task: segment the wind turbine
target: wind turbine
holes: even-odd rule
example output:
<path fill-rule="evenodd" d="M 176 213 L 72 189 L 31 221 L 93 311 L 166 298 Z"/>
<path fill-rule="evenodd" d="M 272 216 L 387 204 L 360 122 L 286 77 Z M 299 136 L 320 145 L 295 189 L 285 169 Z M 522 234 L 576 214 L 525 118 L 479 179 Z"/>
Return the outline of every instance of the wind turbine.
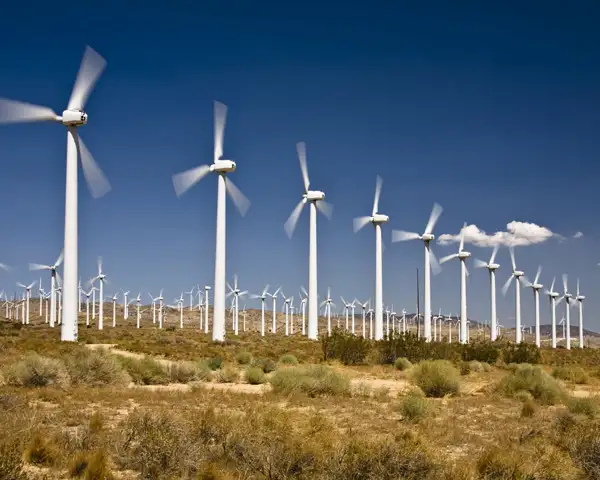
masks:
<path fill-rule="evenodd" d="M 194 287 L 192 286 L 191 290 L 183 293 L 190 295 L 189 296 L 190 302 L 190 309 L 189 307 L 190 313 L 193 309 L 193 301 Z"/>
<path fill-rule="evenodd" d="M 552 348 L 556 348 L 557 344 L 556 331 L 556 300 L 560 295 L 559 293 L 554 291 L 555 279 L 554 277 L 550 289 L 545 291 L 545 293 L 549 298 L 551 310 L 552 336 Z"/>
<path fill-rule="evenodd" d="M 98 307 L 98 329 L 101 330 L 103 329 L 103 319 L 104 287 L 104 283 L 109 281 L 106 280 L 106 275 L 102 271 L 102 258 L 98 256 L 98 275 L 87 282 L 91 285 L 97 280 L 99 280 L 99 297 L 100 299 Z"/>
<path fill-rule="evenodd" d="M 139 292 L 137 298 L 135 299 L 136 303 L 136 315 L 137 319 L 136 326 L 138 328 L 140 328 L 140 316 L 141 296 L 141 292 Z"/>
<path fill-rule="evenodd" d="M 124 320 L 127 320 L 129 315 L 128 307 L 129 308 L 128 296 L 130 292 L 131 291 L 125 291 L 122 289 L 121 289 L 124 298 L 123 302 L 124 312 Z"/>
<path fill-rule="evenodd" d="M 321 191 L 317 191 L 309 190 L 310 182 L 308 174 L 306 159 L 306 146 L 304 142 L 297 143 L 297 151 L 303 178 L 304 188 L 304 192 L 300 201 L 290 215 L 284 226 L 287 235 L 290 239 L 295 228 L 304 205 L 308 202 L 310 207 L 309 258 L 309 280 L 308 311 L 308 338 L 315 341 L 318 337 L 318 319 L 317 276 L 317 208 L 330 220 L 333 207 L 328 203 L 324 201 L 325 193 Z"/>
<path fill-rule="evenodd" d="M 99 198 L 110 190 L 109 183 L 78 134 L 78 128 L 88 123 L 88 115 L 82 110 L 95 84 L 106 65 L 105 59 L 87 45 L 67 108 L 60 117 L 50 108 L 0 98 L 0 123 L 13 123 L 47 121 L 61 122 L 67 129 L 66 187 L 65 210 L 64 249 L 65 254 L 63 274 L 64 308 L 65 312 L 61 330 L 61 341 L 77 341 L 77 326 L 78 304 L 77 298 L 78 264 L 78 173 L 77 157 L 80 157 L 84 175 L 93 197 Z"/>
<path fill-rule="evenodd" d="M 116 327 L 116 305 L 118 294 L 118 292 L 112 296 L 112 305 L 113 317 L 112 324 L 113 328 Z"/>
<path fill-rule="evenodd" d="M 331 306 L 332 304 L 335 308 L 335 305 L 332 300 L 331 295 L 331 291 L 330 287 L 328 287 L 327 298 L 323 301 L 321 305 L 325 305 L 326 307 L 327 323 L 327 328 L 328 336 L 332 335 L 331 334 Z"/>
<path fill-rule="evenodd" d="M 429 219 L 424 232 L 422 235 L 412 232 L 407 232 L 400 230 L 392 230 L 392 242 L 411 240 L 418 239 L 424 241 L 425 251 L 424 288 L 424 337 L 427 342 L 431 342 L 431 285 L 430 276 L 432 267 L 434 275 L 440 272 L 440 268 L 437 260 L 431 249 L 430 244 L 435 238 L 432 232 L 443 210 L 443 209 L 438 203 L 434 203 Z"/>
<path fill-rule="evenodd" d="M 302 335 L 305 336 L 306 334 L 306 305 L 308 301 L 308 294 L 304 286 L 301 286 L 300 298 L 301 304 L 300 306 L 302 315 Z"/>
<path fill-rule="evenodd" d="M 366 311 L 370 303 L 370 299 L 363 303 L 359 301 L 359 304 L 362 310 L 362 334 L 363 338 L 366 338 Z"/>
<path fill-rule="evenodd" d="M 249 291 L 241 291 L 238 287 L 238 278 L 237 273 L 234 277 L 234 285 L 233 289 L 227 282 L 227 286 L 230 291 L 226 296 L 226 298 L 232 295 L 234 296 L 232 304 L 233 312 L 233 322 L 234 334 L 238 336 L 239 328 L 239 296 L 245 296 Z"/>
<path fill-rule="evenodd" d="M 209 327 L 209 291 L 211 290 L 211 286 L 205 285 L 205 294 L 204 298 L 205 302 L 205 312 L 204 333 L 208 335 Z M 213 322 L 214 320 L 214 306 L 213 308 Z"/>
<path fill-rule="evenodd" d="M 349 327 L 349 312 L 352 305 L 346 301 L 343 297 L 340 297 L 340 298 L 345 309 L 345 330 L 348 331 Z"/>
<path fill-rule="evenodd" d="M 539 266 L 533 283 L 532 283 L 527 280 L 525 282 L 525 286 L 532 288 L 534 296 L 535 320 L 535 342 L 537 347 L 540 347 L 541 343 L 540 326 L 539 296 L 539 292 L 543 287 L 543 285 L 538 283 L 542 268 L 543 267 Z"/>
<path fill-rule="evenodd" d="M 512 272 L 502 288 L 502 294 L 505 296 L 513 279 L 516 279 L 515 288 L 515 341 L 517 344 L 522 342 L 521 319 L 520 292 L 520 284 L 523 280 L 524 272 L 517 270 L 513 247 L 509 248 L 512 266 Z"/>
<path fill-rule="evenodd" d="M 381 226 L 389 221 L 389 216 L 378 213 L 379 202 L 382 185 L 382 178 L 378 175 L 376 178 L 376 186 L 373 207 L 371 216 L 358 217 L 354 219 L 354 232 L 357 232 L 371 222 L 375 229 L 376 244 L 375 261 L 375 339 L 379 340 L 383 339 L 383 275 L 382 270 L 383 266 L 382 255 L 382 239 Z"/>
<path fill-rule="evenodd" d="M 89 326 L 89 318 L 90 310 L 89 306 L 90 295 L 92 294 L 93 288 L 88 292 L 84 292 L 84 294 L 86 298 L 86 327 Z"/>
<path fill-rule="evenodd" d="M 31 283 L 31 284 L 27 286 L 21 283 L 17 282 L 17 285 L 25 289 L 26 304 L 25 309 L 25 324 L 29 324 L 30 322 L 30 318 L 29 311 L 30 313 L 29 305 L 31 290 L 31 289 L 36 283 L 36 281 L 35 281 Z"/>
<path fill-rule="evenodd" d="M 260 295 L 253 294 L 252 293 L 251 298 L 260 298 L 261 302 L 261 336 L 265 337 L 265 300 L 267 295 L 269 295 L 268 291 L 269 285 L 267 284 Z"/>
<path fill-rule="evenodd" d="M 566 342 L 565 346 L 567 350 L 571 348 L 570 316 L 570 308 L 575 304 L 571 301 L 573 296 L 568 291 L 567 282 L 568 278 L 566 273 L 562 275 L 564 294 L 560 298 L 558 302 L 559 303 L 563 300 L 565 300 L 565 308 L 566 330 Z"/>
<path fill-rule="evenodd" d="M 497 326 L 496 303 L 496 285 L 495 272 L 499 267 L 499 265 L 495 263 L 495 258 L 499 248 L 499 245 L 495 245 L 488 263 L 486 263 L 478 259 L 473 260 L 476 268 L 487 268 L 490 277 L 490 281 L 491 321 L 491 340 L 495 341 L 497 337 Z"/>
<path fill-rule="evenodd" d="M 212 165 L 202 165 L 184 172 L 173 175 L 172 179 L 176 195 L 180 196 L 208 174 L 212 172 L 218 175 L 217 204 L 217 213 L 214 290 L 213 311 L 213 330 L 212 335 L 213 341 L 223 342 L 225 338 L 226 281 L 225 277 L 226 263 L 226 193 L 228 193 L 241 215 L 245 215 L 250 205 L 249 201 L 230 179 L 227 174 L 234 172 L 237 164 L 231 160 L 220 159 L 223 155 L 223 141 L 227 112 L 227 108 L 223 103 L 215 102 L 214 107 L 215 136 L 214 141 L 214 160 Z"/>
<path fill-rule="evenodd" d="M 579 301 L 578 302 L 579 308 L 579 347 L 584 349 L 583 334 L 583 301 L 586 297 L 580 294 L 579 283 L 579 279 L 577 279 L 577 288 L 575 300 Z"/>
<path fill-rule="evenodd" d="M 56 319 L 56 290 L 58 277 L 59 275 L 57 270 L 63 261 L 64 256 L 62 250 L 59 256 L 53 265 L 44 265 L 32 263 L 29 264 L 29 268 L 31 271 L 44 270 L 50 270 L 51 274 L 51 302 L 50 323 L 50 327 L 54 328 Z"/>
<path fill-rule="evenodd" d="M 466 279 L 468 272 L 466 265 L 466 259 L 470 257 L 471 253 L 463 250 L 464 244 L 464 231 L 466 227 L 466 221 L 460 233 L 460 243 L 458 252 L 444 257 L 440 261 L 440 265 L 452 259 L 457 258 L 460 260 L 461 270 L 461 305 L 460 328 L 460 336 L 459 341 L 464 344 L 468 342 L 467 335 L 467 307 L 466 284 Z"/>
<path fill-rule="evenodd" d="M 290 303 L 293 299 L 293 297 L 286 297 L 282 290 L 281 294 L 284 300 L 285 322 L 285 336 L 289 336 L 289 317 Z"/>
<path fill-rule="evenodd" d="M 281 290 L 281 287 L 280 287 L 272 294 L 267 293 L 267 295 L 271 296 L 273 300 L 273 307 L 272 326 L 272 333 L 275 334 L 276 332 L 276 301 L 277 297 Z"/>

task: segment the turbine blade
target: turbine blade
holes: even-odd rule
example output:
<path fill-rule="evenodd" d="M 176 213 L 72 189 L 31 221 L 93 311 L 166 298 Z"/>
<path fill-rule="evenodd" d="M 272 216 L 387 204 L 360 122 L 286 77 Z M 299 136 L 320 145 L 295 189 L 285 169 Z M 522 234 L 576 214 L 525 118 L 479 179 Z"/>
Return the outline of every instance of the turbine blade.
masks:
<path fill-rule="evenodd" d="M 524 286 L 526 287 L 530 287 L 533 285 L 530 281 L 526 276 L 521 276 L 523 277 L 519 277 L 519 279 Z"/>
<path fill-rule="evenodd" d="M 36 281 L 32 282 L 29 286 L 28 284 L 27 289 L 29 289 L 33 288 L 33 287 L 36 283 L 38 281 Z"/>
<path fill-rule="evenodd" d="M 441 271 L 441 267 L 438 261 L 436 256 L 431 248 L 429 250 L 430 260 L 430 264 L 432 271 L 433 275 L 438 275 Z"/>
<path fill-rule="evenodd" d="M 307 297 L 309 296 L 307 291 L 306 290 L 304 286 L 301 286 L 301 290 L 303 294 Z"/>
<path fill-rule="evenodd" d="M 448 261 L 459 257 L 458 253 L 453 253 L 455 254 L 451 254 L 444 257 L 439 260 L 439 263 L 442 264 Z"/>
<path fill-rule="evenodd" d="M 56 281 L 58 286 L 61 287 L 62 287 L 62 278 L 58 272 L 56 272 Z"/>
<path fill-rule="evenodd" d="M 533 283 L 536 284 L 538 284 L 539 279 L 542 269 L 542 265 L 538 266 L 538 269 Z"/>
<path fill-rule="evenodd" d="M 487 267 L 488 264 L 487 264 L 483 261 L 477 258 L 474 259 L 475 268 L 480 268 Z"/>
<path fill-rule="evenodd" d="M 294 209 L 285 223 L 284 228 L 290 239 L 296 226 L 303 207 L 305 202 L 303 198 L 297 205 Z"/>
<path fill-rule="evenodd" d="M 321 200 L 316 202 L 316 208 L 324 214 L 328 220 L 331 220 L 333 209 L 333 205 L 323 200 Z"/>
<path fill-rule="evenodd" d="M 553 292 L 554 287 L 555 283 L 555 277 L 554 277 L 550 288 L 550 292 Z"/>
<path fill-rule="evenodd" d="M 64 249 L 62 249 L 60 254 L 54 265 L 55 266 L 57 267 L 61 265 L 63 261 L 64 257 Z"/>
<path fill-rule="evenodd" d="M 47 265 L 36 264 L 34 263 L 30 263 L 29 265 L 29 269 L 30 271 L 39 270 L 48 270 L 52 269 L 52 267 Z"/>
<path fill-rule="evenodd" d="M 83 110 L 86 102 L 94 86 L 106 65 L 105 59 L 89 46 L 86 46 L 83 58 L 75 82 L 67 110 Z"/>
<path fill-rule="evenodd" d="M 0 98 L 0 124 L 23 123 L 29 122 L 57 120 L 57 115 L 51 108 L 31 104 L 2 98 Z"/>
<path fill-rule="evenodd" d="M 428 222 L 425 229 L 425 234 L 431 234 L 440 216 L 443 211 L 443 207 L 437 203 L 434 203 Z"/>
<path fill-rule="evenodd" d="M 465 273 L 467 277 L 471 275 L 470 274 L 467 266 L 465 262 Z"/>
<path fill-rule="evenodd" d="M 214 160 L 215 162 L 221 158 L 223 154 L 223 144 L 224 132 L 226 123 L 227 111 L 227 106 L 221 102 L 215 101 L 214 104 Z"/>
<path fill-rule="evenodd" d="M 566 293 L 568 292 L 567 287 L 567 282 L 568 278 L 567 274 L 563 274 L 562 277 L 563 285 L 564 289 L 564 293 Z"/>
<path fill-rule="evenodd" d="M 378 175 L 377 174 L 376 181 L 376 186 L 374 199 L 372 215 L 374 216 L 378 211 L 378 208 L 381 190 L 382 184 L 382 178 Z"/>
<path fill-rule="evenodd" d="M 463 251 L 464 245 L 464 232 L 467 224 L 465 222 L 462 229 L 461 230 L 460 235 L 460 239 L 459 252 Z"/>
<path fill-rule="evenodd" d="M 305 190 L 305 194 L 308 191 L 310 184 L 307 167 L 306 152 L 306 146 L 305 142 L 298 142 L 297 145 L 297 152 L 299 159 Z"/>
<path fill-rule="evenodd" d="M 358 232 L 360 229 L 364 228 L 367 224 L 371 222 L 372 217 L 366 216 L 361 216 L 363 217 L 358 217 L 354 218 L 353 223 L 353 227 L 354 233 Z"/>
<path fill-rule="evenodd" d="M 269 288 L 269 284 L 267 284 L 263 290 L 262 295 L 263 296 L 265 296 L 266 295 Z"/>
<path fill-rule="evenodd" d="M 514 275 L 510 275 L 508 279 L 502 287 L 502 294 L 505 295 L 506 295 L 507 292 L 514 277 L 512 276 Z"/>
<path fill-rule="evenodd" d="M 408 232 L 401 230 L 393 230 L 392 233 L 392 242 L 406 241 L 409 240 L 419 239 L 422 237 L 417 233 L 412 232 Z"/>
<path fill-rule="evenodd" d="M 499 245 L 498 244 L 494 246 L 491 257 L 489 262 L 490 264 L 494 263 L 495 258 L 499 249 Z"/>
<path fill-rule="evenodd" d="M 93 198 L 99 198 L 101 197 L 110 191 L 111 187 L 107 179 L 80 137 L 75 132 L 75 137 L 78 150 L 84 175 Z"/>
<path fill-rule="evenodd" d="M 250 206 L 250 202 L 247 198 L 239 189 L 230 179 L 226 177 L 225 180 L 226 190 L 242 217 L 245 216 Z"/>
<path fill-rule="evenodd" d="M 25 288 L 27 287 L 23 284 L 19 282 L 16 282 L 17 286 L 22 287 L 20 288 Z"/>
<path fill-rule="evenodd" d="M 6 271 L 11 271 L 11 267 L 8 266 L 8 265 L 1 263 L 0 264 L 0 269 L 2 269 Z"/>
<path fill-rule="evenodd" d="M 210 172 L 210 167 L 207 165 L 202 165 L 174 175 L 173 174 L 172 179 L 175 192 L 178 197 L 184 193 L 203 178 Z"/>
<path fill-rule="evenodd" d="M 566 297 L 562 296 L 557 299 L 559 300 L 557 300 L 555 305 L 558 306 L 565 298 Z"/>
<path fill-rule="evenodd" d="M 514 252 L 514 248 L 512 247 L 509 248 L 509 249 L 511 260 L 513 271 L 517 270 L 516 269 L 516 264 Z"/>
<path fill-rule="evenodd" d="M 577 282 L 576 295 L 578 296 L 580 295 L 580 291 L 579 278 L 577 278 Z"/>

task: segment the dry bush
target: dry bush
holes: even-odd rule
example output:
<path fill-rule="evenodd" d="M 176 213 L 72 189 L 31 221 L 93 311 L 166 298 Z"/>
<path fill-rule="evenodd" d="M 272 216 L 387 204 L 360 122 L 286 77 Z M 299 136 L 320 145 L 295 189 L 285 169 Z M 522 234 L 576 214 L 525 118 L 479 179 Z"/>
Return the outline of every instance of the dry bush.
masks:
<path fill-rule="evenodd" d="M 589 376 L 583 368 L 579 366 L 567 365 L 569 366 L 563 366 L 555 367 L 552 372 L 552 376 L 559 379 L 575 383 L 576 384 L 585 384 L 589 383 Z"/>
<path fill-rule="evenodd" d="M 394 362 L 394 366 L 397 370 L 404 371 L 412 367 L 412 364 L 407 358 L 403 357 L 398 357 Z"/>
<path fill-rule="evenodd" d="M 566 401 L 569 412 L 576 414 L 585 415 L 591 418 L 596 417 L 599 411 L 599 407 L 598 400 L 592 397 L 582 398 L 577 398 L 573 397 Z"/>
<path fill-rule="evenodd" d="M 255 367 L 248 367 L 245 372 L 245 378 L 248 383 L 253 385 L 262 384 L 266 383 L 266 376 L 262 369 Z"/>
<path fill-rule="evenodd" d="M 268 358 L 265 358 L 261 359 L 257 359 L 252 362 L 251 366 L 254 367 L 259 368 L 266 374 L 271 373 L 271 372 L 276 370 L 277 366 L 277 364 L 272 360 Z"/>
<path fill-rule="evenodd" d="M 324 365 L 312 365 L 301 367 L 293 367 L 277 370 L 269 380 L 275 393 L 291 394 L 297 392 L 305 393 L 311 397 L 320 396 L 349 395 L 350 391 L 350 384 L 349 379 L 345 376 Z"/>
<path fill-rule="evenodd" d="M 168 370 L 166 366 L 153 358 L 149 356 L 145 356 L 140 359 L 122 356 L 119 356 L 119 359 L 125 369 L 131 377 L 134 383 L 144 385 L 168 384 L 170 382 L 170 378 Z"/>
<path fill-rule="evenodd" d="M 428 400 L 423 396 L 416 394 L 408 393 L 400 403 L 400 412 L 407 421 L 415 423 L 423 419 L 428 414 Z"/>
<path fill-rule="evenodd" d="M 168 372 L 171 383 L 186 383 L 194 381 L 208 380 L 211 378 L 212 372 L 206 363 L 202 362 L 178 361 L 168 365 Z"/>
<path fill-rule="evenodd" d="M 537 404 L 530 398 L 526 400 L 523 403 L 521 411 L 521 417 L 532 417 L 535 413 L 537 409 Z"/>
<path fill-rule="evenodd" d="M 25 461 L 28 463 L 41 466 L 52 466 L 56 464 L 61 456 L 61 452 L 58 445 L 55 443 L 54 439 L 40 433 L 36 433 L 32 438 L 26 448 L 24 455 Z"/>
<path fill-rule="evenodd" d="M 216 378 L 217 382 L 222 383 L 235 383 L 239 378 L 239 371 L 235 368 L 231 366 L 226 366 L 217 371 Z"/>
<path fill-rule="evenodd" d="M 71 477 L 82 478 L 85 480 L 112 480 L 114 477 L 108 465 L 107 454 L 101 449 L 92 453 L 86 452 L 79 452 L 73 456 L 68 466 L 68 472 Z"/>
<path fill-rule="evenodd" d="M 14 364 L 8 366 L 4 371 L 5 382 L 10 385 L 26 387 L 42 387 L 50 385 L 55 385 L 59 387 L 65 387 L 69 385 L 70 379 L 66 369 L 64 363 L 55 359 L 41 356 L 36 353 L 28 353 L 24 359 Z"/>
<path fill-rule="evenodd" d="M 129 384 L 131 378 L 128 373 L 124 370 L 122 365 L 114 355 L 102 349 L 96 349 L 82 348 L 77 350 L 74 354 L 67 359 L 67 368 L 73 383 L 94 386 L 119 385 L 123 386 Z"/>
<path fill-rule="evenodd" d="M 218 356 L 207 359 L 207 364 L 208 366 L 213 372 L 222 368 L 224 363 L 222 357 Z"/>
<path fill-rule="evenodd" d="M 559 444 L 568 451 L 574 463 L 586 474 L 585 478 L 594 479 L 600 479 L 600 423 L 596 420 L 579 421 L 570 414 L 565 414 L 557 418 L 557 430 Z"/>
<path fill-rule="evenodd" d="M 524 391 L 529 392 L 533 397 L 537 401 L 544 405 L 553 405 L 563 400 L 566 394 L 560 384 L 551 376 L 544 371 L 538 366 L 534 366 L 527 364 L 520 364 L 510 373 L 501 380 L 496 387 L 497 391 L 506 396 L 514 396 L 517 392 Z"/>
<path fill-rule="evenodd" d="M 364 397 L 366 398 L 372 395 L 373 391 L 370 385 L 365 382 L 358 382 L 351 386 L 351 395 L 354 397 Z"/>
<path fill-rule="evenodd" d="M 252 356 L 250 352 L 246 351 L 240 351 L 236 356 L 235 358 L 238 364 L 243 365 L 247 365 L 251 363 L 252 361 Z"/>
<path fill-rule="evenodd" d="M 291 354 L 285 354 L 280 357 L 279 361 L 282 365 L 286 365 L 295 366 L 299 363 L 295 355 Z"/>
<path fill-rule="evenodd" d="M 429 397 L 442 397 L 446 395 L 458 393 L 460 386 L 460 373 L 449 361 L 443 360 L 428 360 L 415 365 L 411 370 L 410 378 L 413 384 L 417 386 Z"/>

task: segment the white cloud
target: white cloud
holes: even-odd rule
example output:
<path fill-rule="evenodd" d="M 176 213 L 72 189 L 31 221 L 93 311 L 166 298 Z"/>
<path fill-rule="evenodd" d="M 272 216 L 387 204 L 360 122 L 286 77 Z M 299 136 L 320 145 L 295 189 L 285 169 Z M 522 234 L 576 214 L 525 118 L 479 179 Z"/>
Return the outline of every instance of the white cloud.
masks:
<path fill-rule="evenodd" d="M 580 238 L 584 236 L 583 232 L 579 231 L 577 232 L 573 235 L 574 240 L 575 239 L 576 239 Z"/>
<path fill-rule="evenodd" d="M 502 246 L 524 246 L 542 243 L 552 238 L 562 239 L 562 236 L 553 232 L 549 229 L 535 224 L 526 222 L 513 221 L 507 224 L 507 230 L 488 234 L 475 225 L 467 225 L 464 230 L 465 243 L 469 243 L 479 247 Z M 457 235 L 449 234 L 443 234 L 438 237 L 438 243 L 442 245 L 446 245 L 460 241 L 460 231 Z"/>

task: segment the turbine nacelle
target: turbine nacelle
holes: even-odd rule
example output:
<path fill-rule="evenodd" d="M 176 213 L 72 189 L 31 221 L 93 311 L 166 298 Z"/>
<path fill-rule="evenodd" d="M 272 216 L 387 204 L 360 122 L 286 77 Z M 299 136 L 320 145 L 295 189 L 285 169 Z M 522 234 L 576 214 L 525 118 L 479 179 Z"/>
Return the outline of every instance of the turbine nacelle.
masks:
<path fill-rule="evenodd" d="M 581 301 L 585 300 L 586 297 L 582 295 L 579 295 L 575 297 L 577 299 L 575 300 Z"/>
<path fill-rule="evenodd" d="M 324 200 L 325 196 L 325 193 L 321 191 L 312 191 L 308 190 L 303 196 L 306 201 L 319 201 Z"/>
<path fill-rule="evenodd" d="M 210 171 L 218 173 L 228 173 L 232 172 L 236 170 L 236 162 L 229 160 L 216 160 L 213 165 L 210 166 Z"/>
<path fill-rule="evenodd" d="M 543 286 L 542 284 L 532 284 L 531 287 L 532 288 L 535 290 L 539 291 L 540 290 L 544 287 Z"/>
<path fill-rule="evenodd" d="M 517 278 L 524 276 L 524 272 L 522 271 L 513 271 L 513 276 Z"/>
<path fill-rule="evenodd" d="M 460 251 L 458 254 L 458 258 L 461 260 L 463 260 L 470 257 L 471 255 L 471 253 L 466 251 Z"/>
<path fill-rule="evenodd" d="M 557 292 L 549 292 L 548 296 L 549 295 L 552 298 L 557 298 L 561 295 Z"/>
<path fill-rule="evenodd" d="M 84 112 L 80 110 L 65 110 L 62 115 L 62 117 L 57 117 L 57 121 L 58 120 L 66 126 L 81 126 L 87 124 L 88 119 L 88 115 Z"/>
<path fill-rule="evenodd" d="M 377 213 L 372 216 L 371 222 L 374 224 L 380 224 L 387 223 L 389 220 L 389 216 L 382 214 Z"/>
<path fill-rule="evenodd" d="M 425 233 L 421 235 L 421 240 L 422 240 L 426 242 L 430 242 L 434 240 L 436 236 L 430 233 Z"/>
<path fill-rule="evenodd" d="M 491 271 L 492 270 L 497 270 L 500 266 L 500 265 L 495 263 L 491 263 L 487 265 L 486 264 L 487 269 Z"/>

